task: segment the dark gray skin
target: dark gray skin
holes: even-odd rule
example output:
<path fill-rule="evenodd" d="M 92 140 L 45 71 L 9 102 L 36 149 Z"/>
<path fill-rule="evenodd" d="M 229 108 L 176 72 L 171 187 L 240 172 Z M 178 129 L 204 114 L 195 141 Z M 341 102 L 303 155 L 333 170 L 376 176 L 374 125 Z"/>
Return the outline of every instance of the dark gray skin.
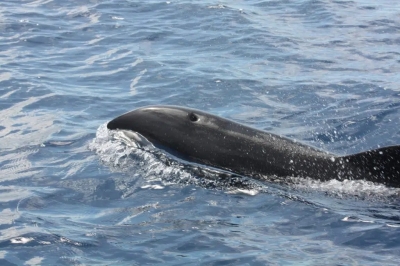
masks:
<path fill-rule="evenodd" d="M 108 123 L 107 127 L 111 130 L 120 129 L 133 131 L 139 133 L 156 146 L 169 150 L 188 160 L 260 179 L 266 176 L 289 177 L 289 176 L 308 177 L 323 181 L 334 179 L 358 179 L 376 182 L 395 187 L 400 187 L 400 146 L 387 147 L 346 156 L 339 156 L 263 131 L 259 130 L 198 110 L 174 106 L 149 106 L 134 110 L 118 117 Z"/>

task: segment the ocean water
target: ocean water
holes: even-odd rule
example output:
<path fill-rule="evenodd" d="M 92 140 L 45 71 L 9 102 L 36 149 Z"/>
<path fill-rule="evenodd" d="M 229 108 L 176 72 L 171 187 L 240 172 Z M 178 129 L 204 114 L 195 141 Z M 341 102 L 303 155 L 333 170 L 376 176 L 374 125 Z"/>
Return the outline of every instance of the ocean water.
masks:
<path fill-rule="evenodd" d="M 135 108 L 151 104 L 171 104 L 198 108 L 261 129 L 286 136 L 337 154 L 347 154 L 400 143 L 400 4 L 392 0 L 372 1 L 296 0 L 274 1 L 193 1 L 8 0 L 0 2 L 0 265 L 397 265 L 400 258 L 400 190 L 364 181 L 322 182 L 299 178 L 287 183 L 260 182 L 179 160 L 158 150 L 144 149 L 122 140 L 118 133 L 108 131 L 104 125 L 114 117 Z"/>

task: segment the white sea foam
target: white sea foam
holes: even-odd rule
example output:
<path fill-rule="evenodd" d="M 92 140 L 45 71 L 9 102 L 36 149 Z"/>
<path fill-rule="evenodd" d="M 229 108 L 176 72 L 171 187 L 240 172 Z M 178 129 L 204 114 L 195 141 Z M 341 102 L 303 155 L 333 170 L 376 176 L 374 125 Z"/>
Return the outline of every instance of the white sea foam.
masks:
<path fill-rule="evenodd" d="M 346 179 L 341 181 L 337 180 L 322 181 L 316 180 L 309 178 L 293 178 L 294 187 L 299 189 L 306 190 L 320 191 L 335 196 L 339 197 L 350 196 L 354 196 L 362 198 L 378 198 L 385 197 L 383 198 L 394 197 L 400 195 L 400 189 L 388 187 L 382 184 L 374 183 L 370 181 L 360 180 L 350 180 Z"/>

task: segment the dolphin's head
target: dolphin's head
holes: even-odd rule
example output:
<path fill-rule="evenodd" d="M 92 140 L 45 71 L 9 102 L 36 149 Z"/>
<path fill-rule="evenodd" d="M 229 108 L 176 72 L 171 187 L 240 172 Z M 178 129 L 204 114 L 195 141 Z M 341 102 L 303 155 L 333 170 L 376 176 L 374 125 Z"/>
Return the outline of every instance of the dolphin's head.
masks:
<path fill-rule="evenodd" d="M 129 130 L 138 133 L 157 147 L 167 151 L 175 156 L 208 165 L 230 170 L 234 169 L 241 173 L 252 173 L 253 169 L 263 169 L 259 171 L 269 173 L 272 166 L 259 159 L 267 156 L 263 149 L 258 148 L 262 144 L 267 152 L 269 147 L 274 147 L 273 140 L 270 140 L 271 145 L 265 145 L 265 141 L 269 136 L 259 131 L 234 122 L 208 113 L 193 109 L 183 107 L 171 106 L 149 106 L 137 109 L 122 115 L 109 122 L 107 126 L 109 130 Z M 126 135 L 133 139 L 137 139 L 137 134 Z"/>
<path fill-rule="evenodd" d="M 199 123 L 201 118 L 200 119 L 199 111 L 193 109 L 171 106 L 149 106 L 145 107 L 139 108 L 124 114 L 114 119 L 107 124 L 107 128 L 111 130 L 119 129 L 124 130 L 131 130 L 139 133 L 146 137 L 153 137 L 159 135 L 164 135 L 175 128 L 182 134 L 186 130 L 196 126 L 193 124 Z"/>
<path fill-rule="evenodd" d="M 213 137 L 217 134 L 217 129 L 215 121 L 215 116 L 202 112 L 198 110 L 174 106 L 149 106 L 133 110 L 114 119 L 108 123 L 107 128 L 111 130 L 130 130 L 139 133 L 154 144 L 185 153 L 191 153 L 198 151 L 203 149 L 204 143 L 208 138 Z M 188 149 L 194 149 L 189 152 Z"/>

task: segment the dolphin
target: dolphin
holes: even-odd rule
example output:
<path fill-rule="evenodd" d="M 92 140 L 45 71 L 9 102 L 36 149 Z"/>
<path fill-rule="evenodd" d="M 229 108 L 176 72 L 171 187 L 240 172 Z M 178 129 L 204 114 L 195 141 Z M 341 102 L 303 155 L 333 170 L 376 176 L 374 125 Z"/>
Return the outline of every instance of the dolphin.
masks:
<path fill-rule="evenodd" d="M 108 130 L 129 130 L 138 133 L 157 147 L 168 151 L 186 160 L 218 168 L 242 175 L 249 176 L 258 179 L 263 179 L 267 176 L 273 176 L 282 178 L 295 177 L 307 177 L 322 181 L 335 179 L 364 180 L 383 184 L 389 186 L 400 187 L 400 146 L 391 146 L 343 156 L 323 151 L 311 146 L 300 143 L 291 139 L 260 130 L 208 113 L 199 110 L 176 106 L 148 106 L 133 110 L 114 119 L 107 124 Z"/>

